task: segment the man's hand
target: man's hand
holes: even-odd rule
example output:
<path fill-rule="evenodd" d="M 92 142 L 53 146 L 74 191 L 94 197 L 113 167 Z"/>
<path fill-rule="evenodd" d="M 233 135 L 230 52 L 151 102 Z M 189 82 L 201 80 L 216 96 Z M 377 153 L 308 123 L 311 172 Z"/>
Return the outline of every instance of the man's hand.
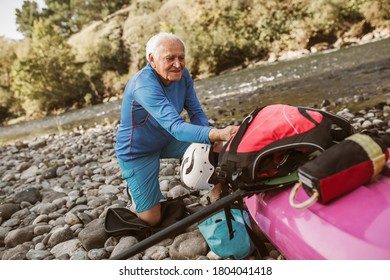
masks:
<path fill-rule="evenodd" d="M 209 133 L 209 138 L 211 142 L 222 141 L 228 141 L 238 130 L 239 126 L 227 126 L 226 128 L 220 129 L 213 128 Z"/>

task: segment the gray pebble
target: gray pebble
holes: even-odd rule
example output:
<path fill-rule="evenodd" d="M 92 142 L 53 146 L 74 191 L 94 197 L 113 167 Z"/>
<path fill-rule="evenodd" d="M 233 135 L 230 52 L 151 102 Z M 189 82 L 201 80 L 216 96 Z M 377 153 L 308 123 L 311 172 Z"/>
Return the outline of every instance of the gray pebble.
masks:
<path fill-rule="evenodd" d="M 88 258 L 92 260 L 100 260 L 108 257 L 109 255 L 109 253 L 103 248 L 99 248 L 97 249 L 93 249 L 88 252 Z"/>
<path fill-rule="evenodd" d="M 42 260 L 46 258 L 52 254 L 48 251 L 46 250 L 42 250 L 30 249 L 26 254 L 26 258 L 30 260 Z"/>

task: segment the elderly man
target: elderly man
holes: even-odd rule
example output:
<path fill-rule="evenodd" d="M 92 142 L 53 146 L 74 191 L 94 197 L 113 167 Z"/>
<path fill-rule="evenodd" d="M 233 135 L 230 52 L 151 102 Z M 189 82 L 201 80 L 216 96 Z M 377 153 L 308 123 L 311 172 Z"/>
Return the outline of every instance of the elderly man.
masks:
<path fill-rule="evenodd" d="M 161 219 L 160 200 L 164 198 L 160 190 L 158 177 L 161 158 L 181 158 L 191 142 L 210 144 L 219 141 L 227 141 L 239 128 L 235 126 L 228 126 L 222 129 L 208 127 L 208 120 L 200 105 L 189 72 L 185 67 L 185 46 L 182 40 L 175 35 L 167 33 L 159 33 L 149 40 L 146 47 L 146 57 L 149 63 L 131 78 L 126 87 L 124 93 L 121 111 L 121 122 L 118 129 L 115 150 L 122 173 L 122 178 L 126 180 L 135 206 L 138 217 L 151 225 L 157 225 Z M 188 113 L 191 123 L 185 122 L 180 115 L 184 108 Z M 214 192 L 219 191 L 215 187 Z"/>

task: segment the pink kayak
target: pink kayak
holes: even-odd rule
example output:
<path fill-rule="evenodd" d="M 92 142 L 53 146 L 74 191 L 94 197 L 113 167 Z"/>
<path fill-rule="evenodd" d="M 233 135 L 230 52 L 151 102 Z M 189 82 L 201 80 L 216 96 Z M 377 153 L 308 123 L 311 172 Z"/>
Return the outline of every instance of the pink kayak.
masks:
<path fill-rule="evenodd" d="M 289 202 L 291 188 L 254 195 L 245 199 L 246 204 L 251 215 L 261 229 L 269 239 L 287 259 L 317 260 L 322 259 L 340 260 L 345 259 L 349 260 L 364 259 L 390 259 L 390 167 L 389 162 L 381 175 L 376 181 L 359 187 L 353 191 L 325 205 L 318 203 L 304 209 L 294 209 Z M 301 187 L 297 193 L 295 199 L 298 203 L 306 201 L 309 197 Z"/>

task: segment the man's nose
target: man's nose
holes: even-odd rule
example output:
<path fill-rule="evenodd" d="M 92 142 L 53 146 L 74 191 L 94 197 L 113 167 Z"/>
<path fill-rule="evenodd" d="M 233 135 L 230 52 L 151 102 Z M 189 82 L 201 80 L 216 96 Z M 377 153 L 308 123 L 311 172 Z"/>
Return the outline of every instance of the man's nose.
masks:
<path fill-rule="evenodd" d="M 175 58 L 173 64 L 176 68 L 180 68 L 181 66 L 181 62 L 179 58 Z"/>

